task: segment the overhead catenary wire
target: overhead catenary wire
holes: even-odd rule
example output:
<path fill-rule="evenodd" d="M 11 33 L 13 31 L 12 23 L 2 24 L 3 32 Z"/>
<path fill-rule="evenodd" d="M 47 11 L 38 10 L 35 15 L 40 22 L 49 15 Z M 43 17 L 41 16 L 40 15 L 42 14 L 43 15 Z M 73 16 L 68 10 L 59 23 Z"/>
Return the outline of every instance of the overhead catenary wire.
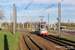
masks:
<path fill-rule="evenodd" d="M 35 5 L 46 6 L 50 6 L 54 4 L 29 4 L 31 5 Z M 56 3 L 55 4 L 61 3 L 61 2 L 65 0 L 62 0 Z"/>
<path fill-rule="evenodd" d="M 34 1 L 32 0 L 31 3 L 28 4 L 25 9 L 27 10 L 32 3 Z"/>
<path fill-rule="evenodd" d="M 48 9 L 52 7 L 57 5 L 59 3 L 63 1 L 63 0 L 59 2 L 54 4 L 50 5 L 44 9 L 40 9 L 40 10 L 44 10 L 40 12 L 39 14 L 43 12 L 43 11 L 47 11 L 45 10 Z M 39 4 L 42 5 L 44 4 Z M 37 13 L 37 15 L 38 15 L 38 14 Z"/>
<path fill-rule="evenodd" d="M 42 11 L 40 12 L 36 15 L 37 17 L 40 13 L 44 12 Z"/>
<path fill-rule="evenodd" d="M 45 9 L 39 9 L 43 11 L 40 12 L 35 16 L 40 15 L 41 13 L 43 14 L 47 9 L 51 8 L 52 6 L 56 6 L 59 2 L 51 5 L 48 5 L 48 7 L 46 7 Z M 30 17 L 30 15 L 28 11 L 28 9 L 30 5 L 34 5 L 32 4 L 33 0 L 30 0 L 30 2 L 27 4 L 27 6 L 26 6 L 25 10 L 27 10 L 27 12 Z M 43 6 L 44 4 L 38 4 Z M 61 1 L 60 2 L 62 2 L 63 0 Z M 44 12 L 42 13 L 42 12 Z M 35 5 L 35 4 L 34 4 Z M 20 9 L 21 9 L 21 8 Z"/>
<path fill-rule="evenodd" d="M 42 9 L 43 11 L 42 11 L 38 14 L 37 14 L 38 16 L 41 12 L 45 11 L 50 8 L 57 5 L 58 4 L 63 1 L 63 0 L 59 2 L 54 4 L 50 5 L 44 9 Z M 42 3 L 42 5 L 43 5 L 43 4 Z M 40 10 L 41 10 L 41 9 L 40 9 Z"/>
<path fill-rule="evenodd" d="M 28 16 L 29 15 L 30 17 L 30 15 L 27 9 Z"/>
<path fill-rule="evenodd" d="M 25 11 L 26 9 L 28 14 L 30 17 L 30 15 L 27 9 L 28 9 L 31 4 L 32 4 L 33 0 L 26 6 Z"/>
<path fill-rule="evenodd" d="M 50 5 L 44 9 L 42 9 L 42 10 L 46 11 L 45 10 L 57 5 L 63 1 L 65 0 L 63 0 L 59 2 L 54 4 Z"/>

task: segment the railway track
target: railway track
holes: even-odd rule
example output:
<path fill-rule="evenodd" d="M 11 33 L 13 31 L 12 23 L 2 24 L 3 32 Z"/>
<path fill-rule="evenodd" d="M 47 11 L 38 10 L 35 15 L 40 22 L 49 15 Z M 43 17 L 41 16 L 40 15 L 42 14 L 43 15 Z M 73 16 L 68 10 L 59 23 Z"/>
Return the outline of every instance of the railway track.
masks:
<path fill-rule="evenodd" d="M 27 35 L 22 37 L 24 38 L 24 40 L 26 44 L 29 49 L 29 50 L 47 50 L 41 46 L 30 37 L 32 36 Z M 31 40 L 30 41 L 30 42 L 27 41 Z M 30 40 L 27 40 L 28 39 Z M 32 44 L 31 45 L 31 43 L 32 43 Z M 33 45 L 34 45 L 34 46 L 33 47 Z M 35 46 L 37 47 L 34 47 Z M 35 48 L 36 49 L 34 49 L 34 48 Z"/>
<path fill-rule="evenodd" d="M 68 43 L 73 44 L 75 45 L 75 41 L 71 41 L 66 39 L 61 38 L 50 35 L 49 36 L 59 40 L 64 41 Z"/>
<path fill-rule="evenodd" d="M 45 36 L 40 36 L 46 39 L 59 45 L 62 47 L 64 47 L 66 49 L 71 49 L 75 50 L 75 42 L 73 41 L 71 41 L 59 38 L 49 35 L 43 35 Z"/>

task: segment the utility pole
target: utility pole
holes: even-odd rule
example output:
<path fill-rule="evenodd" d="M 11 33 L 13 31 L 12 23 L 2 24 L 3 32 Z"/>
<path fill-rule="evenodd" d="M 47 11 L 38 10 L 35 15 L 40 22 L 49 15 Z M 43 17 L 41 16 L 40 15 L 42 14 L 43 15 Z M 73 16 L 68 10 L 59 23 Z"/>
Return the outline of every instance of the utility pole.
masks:
<path fill-rule="evenodd" d="M 6 26 L 6 30 L 7 28 L 7 17 L 5 22 Z"/>
<path fill-rule="evenodd" d="M 61 4 L 59 2 L 58 7 L 58 17 L 59 15 L 58 22 L 58 28 L 59 36 L 58 34 L 59 38 L 61 36 L 61 32 L 60 28 L 61 24 L 60 26 L 61 20 Z"/>
<path fill-rule="evenodd" d="M 71 27 L 69 26 L 70 22 L 70 19 L 68 19 L 68 27 Z"/>
<path fill-rule="evenodd" d="M 10 12 L 10 31 L 12 31 L 12 14 Z"/>
<path fill-rule="evenodd" d="M 31 31 L 32 29 L 32 18 L 30 22 L 31 22 Z"/>
<path fill-rule="evenodd" d="M 18 30 L 19 28 L 19 22 L 18 24 Z"/>
<path fill-rule="evenodd" d="M 31 28 L 31 17 L 30 19 L 30 30 Z"/>
<path fill-rule="evenodd" d="M 13 31 L 13 24 L 14 18 L 12 13 L 11 15 L 11 29 L 12 27 L 11 31 Z"/>
<path fill-rule="evenodd" d="M 15 6 L 15 16 L 16 14 L 15 21 L 15 30 L 17 33 L 17 10 Z"/>
<path fill-rule="evenodd" d="M 27 30 L 28 28 L 28 20 L 27 22 Z"/>
<path fill-rule="evenodd" d="M 1 19 L 0 21 L 0 31 L 1 29 Z"/>
<path fill-rule="evenodd" d="M 8 23 L 8 28 L 10 31 L 10 20 Z"/>
<path fill-rule="evenodd" d="M 16 24 L 16 11 L 15 4 L 13 4 L 13 15 L 14 19 L 13 24 L 13 32 L 14 36 L 15 34 L 16 28 L 15 30 Z"/>
<path fill-rule="evenodd" d="M 48 31 L 49 29 L 49 13 L 48 15 Z"/>
<path fill-rule="evenodd" d="M 23 30 L 24 28 L 24 19 L 23 21 Z"/>

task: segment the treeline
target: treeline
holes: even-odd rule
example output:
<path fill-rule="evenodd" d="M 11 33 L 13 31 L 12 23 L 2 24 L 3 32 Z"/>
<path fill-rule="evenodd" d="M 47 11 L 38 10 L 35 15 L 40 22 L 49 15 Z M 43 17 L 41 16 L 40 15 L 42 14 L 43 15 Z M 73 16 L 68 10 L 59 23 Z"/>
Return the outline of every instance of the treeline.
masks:
<path fill-rule="evenodd" d="M 61 23 L 61 26 L 73 27 L 75 27 L 75 23 L 71 22 L 72 23 Z M 56 23 L 56 26 L 58 26 L 58 23 Z"/>
<path fill-rule="evenodd" d="M 23 24 L 24 24 L 24 28 L 27 28 L 27 24 L 29 29 L 30 27 L 30 22 L 26 22 L 24 23 L 18 23 L 16 24 L 16 28 L 23 28 Z M 13 23 L 4 22 L 3 24 L 2 22 L 2 27 L 5 28 L 10 29 L 8 28 L 13 28 Z M 33 22 L 35 23 L 31 23 L 31 27 L 34 25 L 38 25 L 38 22 Z"/>

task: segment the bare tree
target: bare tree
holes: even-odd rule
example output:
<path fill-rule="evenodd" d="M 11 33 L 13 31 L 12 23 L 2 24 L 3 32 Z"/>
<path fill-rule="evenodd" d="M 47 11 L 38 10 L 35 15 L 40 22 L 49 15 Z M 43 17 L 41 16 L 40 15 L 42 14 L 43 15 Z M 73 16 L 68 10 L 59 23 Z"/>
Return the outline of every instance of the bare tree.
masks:
<path fill-rule="evenodd" d="M 5 18 L 4 17 L 4 13 L 3 8 L 2 9 L 0 4 L 0 31 L 1 29 L 1 19 Z"/>
<path fill-rule="evenodd" d="M 2 9 L 0 5 L 0 20 L 4 18 L 5 17 L 4 14 L 3 7 Z"/>

